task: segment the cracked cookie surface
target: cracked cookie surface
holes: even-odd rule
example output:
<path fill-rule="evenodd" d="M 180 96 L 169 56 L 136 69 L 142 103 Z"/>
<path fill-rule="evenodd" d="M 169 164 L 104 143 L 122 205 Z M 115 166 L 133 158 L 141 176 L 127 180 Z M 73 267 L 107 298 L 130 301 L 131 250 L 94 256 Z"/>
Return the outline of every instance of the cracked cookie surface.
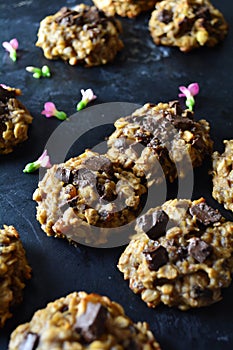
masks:
<path fill-rule="evenodd" d="M 0 328 L 4 326 L 5 323 L 8 318 L 12 317 L 12 307 L 22 302 L 23 294 L 23 290 L 25 286 L 25 281 L 31 277 L 31 269 L 28 263 L 26 258 L 24 249 L 20 240 L 19 234 L 13 226 L 8 226 L 4 225 L 3 229 L 0 230 L 0 299 Z"/>
<path fill-rule="evenodd" d="M 87 244 L 91 243 L 98 244 L 104 243 L 111 232 L 111 228 L 117 228 L 117 232 L 123 227 L 135 219 L 140 211 L 142 203 L 142 195 L 148 191 L 141 178 L 136 177 L 132 171 L 122 169 L 118 164 L 113 162 L 106 156 L 88 150 L 80 156 L 70 159 L 63 164 L 55 165 L 47 171 L 44 177 L 39 183 L 38 189 L 34 192 L 33 199 L 38 202 L 37 213 L 37 218 L 40 223 L 43 230 L 49 235 L 61 237 L 65 237 L 73 241 L 80 240 Z M 95 231 L 95 227 L 100 228 Z"/>
<path fill-rule="evenodd" d="M 179 178 L 184 178 L 189 171 L 194 167 L 200 166 L 206 156 L 212 152 L 212 141 L 209 134 L 210 127 L 208 122 L 203 119 L 198 121 L 194 120 L 194 114 L 189 110 L 182 110 L 178 101 L 173 101 L 168 103 L 146 104 L 141 108 L 137 109 L 132 115 L 118 119 L 115 123 L 116 131 L 108 138 L 108 155 L 113 161 L 118 162 L 126 169 L 132 169 L 137 176 L 146 176 L 149 185 L 153 183 L 162 183 L 164 174 L 169 181 L 173 182 L 178 174 Z"/>
<path fill-rule="evenodd" d="M 94 4 L 107 15 L 110 16 L 118 15 L 124 17 L 130 17 L 130 18 L 138 16 L 141 12 L 146 11 L 152 9 L 155 5 L 157 1 L 158 0 L 93 0 Z"/>
<path fill-rule="evenodd" d="M 149 28 L 155 44 L 169 46 L 177 46 L 181 51 L 186 52 L 199 47 L 204 46 L 213 47 L 225 38 L 228 30 L 228 25 L 220 11 L 215 8 L 208 0 L 184 0 L 170 1 L 166 0 L 157 3 L 149 22 Z"/>
<path fill-rule="evenodd" d="M 130 350 L 134 349 L 143 350 L 159 350 L 160 347 L 150 330 L 146 322 L 133 323 L 125 314 L 121 305 L 111 301 L 108 297 L 95 294 L 88 294 L 84 292 L 74 292 L 66 296 L 50 303 L 43 309 L 36 312 L 30 322 L 19 326 L 12 334 L 9 345 L 9 350 L 24 349 L 34 349 L 43 350 L 54 349 L 58 350 L 62 349 L 77 350 L 91 349 L 112 350 Z"/>
<path fill-rule="evenodd" d="M 65 7 L 53 15 L 48 16 L 41 21 L 38 33 L 38 39 L 36 45 L 42 48 L 45 57 L 49 59 L 56 59 L 60 58 L 67 62 L 71 65 L 82 64 L 86 66 L 95 66 L 105 64 L 113 60 L 118 52 L 123 48 L 123 44 L 119 37 L 122 30 L 121 23 L 113 18 L 107 17 L 94 6 L 89 6 L 81 4 L 72 9 Z"/>
<path fill-rule="evenodd" d="M 233 211 L 233 140 L 224 140 L 225 150 L 221 155 L 218 151 L 213 153 L 213 190 L 212 195 L 219 203 L 223 204 L 226 209 Z"/>
<path fill-rule="evenodd" d="M 29 112 L 25 107 L 16 97 L 21 94 L 21 90 L 8 87 L 4 85 L 0 85 L 0 154 L 7 154 L 13 151 L 16 145 L 28 139 L 28 127 L 32 122 L 32 117 Z"/>
<path fill-rule="evenodd" d="M 202 198 L 195 201 L 176 199 L 165 202 L 162 206 L 151 209 L 143 216 L 138 219 L 136 229 L 138 233 L 126 248 L 119 260 L 118 268 L 124 275 L 124 279 L 129 280 L 129 285 L 133 292 L 140 294 L 143 301 L 150 307 L 155 307 L 161 303 L 170 306 L 174 306 L 183 310 L 210 305 L 221 299 L 221 289 L 229 286 L 231 282 L 231 275 L 233 271 L 233 222 L 226 221 L 219 212 L 206 204 L 205 200 Z"/>

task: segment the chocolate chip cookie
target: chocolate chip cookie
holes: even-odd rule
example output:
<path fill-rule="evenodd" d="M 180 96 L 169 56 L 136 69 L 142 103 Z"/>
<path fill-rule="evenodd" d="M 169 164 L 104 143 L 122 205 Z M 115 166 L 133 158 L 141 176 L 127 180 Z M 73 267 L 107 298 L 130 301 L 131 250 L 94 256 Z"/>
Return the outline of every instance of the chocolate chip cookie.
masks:
<path fill-rule="evenodd" d="M 49 169 L 40 183 L 32 198 L 38 203 L 37 212 L 37 218 L 40 223 L 43 230 L 49 235 L 68 238 L 69 240 L 81 242 L 85 244 L 92 244 L 96 245 L 105 243 L 109 234 L 113 231 L 112 228 L 117 228 L 118 234 L 121 227 L 128 224 L 136 218 L 141 209 L 142 201 L 142 195 L 147 193 L 147 189 L 141 178 L 136 177 L 132 171 L 127 171 L 119 167 L 118 163 L 114 163 L 106 156 L 88 150 L 80 156 L 71 159 L 62 164 L 56 165 Z"/>
<path fill-rule="evenodd" d="M 152 350 L 159 350 L 160 347 L 150 330 L 146 322 L 133 323 L 131 319 L 125 315 L 123 308 L 115 302 L 111 301 L 108 297 L 95 294 L 88 294 L 84 292 L 74 292 L 66 296 L 50 303 L 43 309 L 36 312 L 33 316 L 30 322 L 18 326 L 11 336 L 8 350 L 28 349 L 37 349 L 44 350 L 53 349 L 60 350 L 64 349 L 75 350 L 93 349 L 108 350 L 114 349 L 125 350 L 139 349 Z"/>
<path fill-rule="evenodd" d="M 142 299 L 150 307 L 155 307 L 160 303 L 170 306 L 175 306 L 183 310 L 210 305 L 221 299 L 221 289 L 229 286 L 231 282 L 231 275 L 233 271 L 233 222 L 226 221 L 217 210 L 212 209 L 202 198 L 195 201 L 177 199 L 166 202 L 161 206 L 149 210 L 145 215 L 138 218 L 136 229 L 138 233 L 125 250 L 119 259 L 118 268 L 124 275 L 134 293 L 141 294 Z"/>
<path fill-rule="evenodd" d="M 225 151 L 220 155 L 218 151 L 213 153 L 213 190 L 212 194 L 215 199 L 220 203 L 224 204 L 225 208 L 233 211 L 233 140 L 224 140 L 225 147 Z"/>
<path fill-rule="evenodd" d="M 109 16 L 113 16 L 117 14 L 123 17 L 128 17 L 130 18 L 138 16 L 141 12 L 149 10 L 153 8 L 158 0 L 93 0 L 94 4 L 101 10 Z"/>
<path fill-rule="evenodd" d="M 212 152 L 212 141 L 209 134 L 210 127 L 208 122 L 204 119 L 197 121 L 194 120 L 194 113 L 187 109 L 183 110 L 178 101 L 174 101 L 167 103 L 160 103 L 156 105 L 150 104 L 146 104 L 141 108 L 136 110 L 132 115 L 118 119 L 115 123 L 116 131 L 109 137 L 108 144 L 108 155 L 113 161 L 121 163 L 125 169 L 132 168 L 136 176 L 146 176 L 149 185 L 155 182 L 160 184 L 164 174 L 170 182 L 174 181 L 178 174 L 179 178 L 184 178 L 192 167 L 197 167 L 201 165 L 205 157 Z"/>
<path fill-rule="evenodd" d="M 19 234 L 13 226 L 8 226 L 4 225 L 4 228 L 0 230 L 0 328 L 4 326 L 6 320 L 12 316 L 12 308 L 21 302 L 23 297 L 23 290 L 25 286 L 25 281 L 31 277 L 31 269 L 28 263 L 26 258 L 24 249 L 20 240 Z"/>
<path fill-rule="evenodd" d="M 228 26 L 222 14 L 207 0 L 178 0 L 174 1 L 166 0 L 157 3 L 149 22 L 149 30 L 156 45 L 177 46 L 181 51 L 186 52 L 199 47 L 204 46 L 213 47 L 225 38 L 228 30 Z"/>
<path fill-rule="evenodd" d="M 16 97 L 21 94 L 21 90 L 8 87 L 3 84 L 0 84 L 0 154 L 7 154 L 13 151 L 14 147 L 28 138 L 27 134 L 28 130 L 28 126 L 32 123 L 32 117 L 29 112 L 25 107 Z"/>
<path fill-rule="evenodd" d="M 113 60 L 118 52 L 123 48 L 123 44 L 119 37 L 122 30 L 120 22 L 112 18 L 108 18 L 94 6 L 89 6 L 81 4 L 75 7 L 75 9 L 71 9 L 64 7 L 59 11 L 53 15 L 48 16 L 41 21 L 38 33 L 38 40 L 36 45 L 42 48 L 46 58 L 51 59 L 55 59 L 60 58 L 66 61 L 71 65 L 82 64 L 86 66 L 95 66 L 108 63 Z"/>

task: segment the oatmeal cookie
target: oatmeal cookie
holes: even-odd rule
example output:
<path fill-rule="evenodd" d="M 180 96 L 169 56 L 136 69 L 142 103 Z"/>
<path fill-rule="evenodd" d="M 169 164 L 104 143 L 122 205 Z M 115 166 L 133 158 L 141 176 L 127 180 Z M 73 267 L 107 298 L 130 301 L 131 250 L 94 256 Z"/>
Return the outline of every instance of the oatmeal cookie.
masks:
<path fill-rule="evenodd" d="M 155 307 L 160 303 L 170 306 L 175 306 L 183 310 L 193 307 L 200 307 L 209 305 L 221 300 L 221 288 L 229 287 L 231 280 L 231 274 L 233 270 L 233 222 L 225 221 L 218 212 L 206 204 L 202 198 L 195 201 L 177 199 L 166 202 L 161 206 L 149 210 L 145 215 L 138 218 L 136 229 L 138 233 L 125 250 L 119 259 L 118 268 L 124 275 L 134 293 L 141 294 L 142 299 L 150 307 Z"/>
<path fill-rule="evenodd" d="M 118 52 L 123 48 L 123 42 L 118 38 L 122 30 L 121 23 L 113 18 L 107 17 L 94 6 L 89 6 L 81 4 L 75 7 L 75 9 L 71 9 L 64 7 L 59 11 L 53 15 L 48 16 L 41 21 L 38 33 L 38 40 L 36 45 L 42 48 L 46 58 L 51 59 L 55 59 L 60 58 L 67 62 L 71 65 L 82 64 L 86 66 L 95 66 L 108 63 L 113 60 Z"/>
<path fill-rule="evenodd" d="M 31 278 L 31 269 L 27 262 L 24 249 L 20 240 L 19 234 L 13 226 L 8 226 L 4 225 L 4 228 L 0 230 L 0 300 L 0 328 L 4 326 L 6 320 L 12 316 L 11 312 L 13 307 L 21 302 L 23 297 L 22 292 L 25 286 L 25 280 Z"/>
<path fill-rule="evenodd" d="M 73 293 L 49 303 L 45 308 L 37 311 L 33 316 L 30 322 L 21 325 L 16 328 L 11 336 L 8 350 L 29 349 L 45 350 L 52 349 L 60 350 L 64 349 L 75 350 L 93 349 L 110 350 L 116 349 L 121 350 L 130 350 L 134 349 L 149 350 L 159 350 L 160 346 L 155 339 L 146 322 L 142 322 L 134 323 L 130 318 L 126 316 L 124 310 L 121 305 L 115 302 L 111 301 L 108 297 L 95 294 L 88 294 L 84 292 L 73 292 Z"/>
<path fill-rule="evenodd" d="M 141 179 L 137 177 L 130 171 L 126 171 L 113 162 L 106 156 L 88 150 L 80 156 L 71 159 L 62 164 L 56 165 L 49 169 L 40 183 L 32 198 L 38 203 L 37 212 L 37 218 L 41 225 L 43 230 L 49 235 L 68 238 L 69 240 L 82 242 L 85 244 L 101 244 L 106 242 L 108 233 L 111 233 L 114 226 L 119 232 L 119 227 L 123 226 L 135 219 L 141 209 L 142 199 L 142 195 L 146 194 L 147 190 Z M 92 227 L 97 227 L 101 230 L 96 230 Z"/>
<path fill-rule="evenodd" d="M 166 0 L 157 3 L 149 22 L 149 28 L 155 44 L 169 46 L 177 46 L 181 51 L 186 52 L 199 47 L 204 46 L 213 47 L 225 38 L 228 30 L 228 26 L 222 14 L 207 0 L 181 0 L 171 1 Z"/>
<path fill-rule="evenodd" d="M 121 163 L 125 169 L 132 168 L 136 176 L 146 176 L 149 185 L 155 182 L 161 183 L 163 176 L 161 176 L 161 168 L 168 180 L 172 182 L 176 178 L 178 172 L 179 178 L 184 178 L 188 171 L 193 167 L 197 167 L 201 165 L 205 156 L 212 152 L 212 141 L 209 134 L 210 127 L 208 122 L 205 120 L 194 121 L 194 113 L 189 110 L 182 110 L 177 100 L 167 103 L 160 103 L 156 105 L 150 104 L 146 104 L 141 108 L 136 110 L 132 115 L 118 119 L 115 123 L 116 131 L 108 138 L 108 156 L 114 161 Z"/>
<path fill-rule="evenodd" d="M 123 17 L 128 17 L 130 18 L 138 16 L 141 12 L 149 10 L 153 8 L 158 0 L 93 0 L 94 4 L 107 15 L 109 16 L 113 16 L 117 14 Z"/>
<path fill-rule="evenodd" d="M 0 154 L 7 154 L 13 151 L 14 147 L 18 144 L 24 141 L 28 138 L 27 134 L 28 130 L 28 126 L 32 121 L 32 117 L 29 112 L 24 106 L 16 97 L 21 94 L 21 90 L 8 87 L 0 83 Z"/>
<path fill-rule="evenodd" d="M 225 151 L 221 155 L 217 152 L 213 152 L 213 190 L 212 194 L 215 199 L 220 203 L 224 204 L 225 208 L 233 211 L 233 140 L 224 140 L 225 147 Z"/>

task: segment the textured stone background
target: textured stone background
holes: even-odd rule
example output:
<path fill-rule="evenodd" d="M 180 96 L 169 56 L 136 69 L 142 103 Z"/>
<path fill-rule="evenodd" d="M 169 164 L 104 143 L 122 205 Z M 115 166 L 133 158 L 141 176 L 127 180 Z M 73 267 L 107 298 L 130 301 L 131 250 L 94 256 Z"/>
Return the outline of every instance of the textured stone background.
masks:
<path fill-rule="evenodd" d="M 80 1 L 42 0 L 8 1 L 0 0 L 0 42 L 17 37 L 20 43 L 19 58 L 14 64 L 0 47 L 0 82 L 21 88 L 23 92 L 21 99 L 34 116 L 33 124 L 30 129 L 30 138 L 12 154 L 0 158 L 0 224 L 14 224 L 20 233 L 33 271 L 33 278 L 27 285 L 23 304 L 16 309 L 13 317 L 0 332 L 0 350 L 6 350 L 10 333 L 19 324 L 27 321 L 38 308 L 42 308 L 48 302 L 75 290 L 83 290 L 107 295 L 112 299 L 123 304 L 127 314 L 136 321 L 143 320 L 148 321 L 163 349 L 172 350 L 203 349 L 229 350 L 233 348 L 233 300 L 233 285 L 225 291 L 223 301 L 208 308 L 184 312 L 162 306 L 154 310 L 147 308 L 140 298 L 132 293 L 116 268 L 116 264 L 123 248 L 108 249 L 102 250 L 85 247 L 76 248 L 65 241 L 46 237 L 35 219 L 35 203 L 31 200 L 32 194 L 37 186 L 38 174 L 26 175 L 22 173 L 25 164 L 37 158 L 42 151 L 50 135 L 60 122 L 54 119 L 48 120 L 40 114 L 44 103 L 50 100 L 56 103 L 60 110 L 64 110 L 69 116 L 75 112 L 75 106 L 80 97 L 80 89 L 91 87 L 99 97 L 95 103 L 120 101 L 138 103 L 166 101 L 177 98 L 178 86 L 197 81 L 201 89 L 196 106 L 196 117 L 209 119 L 211 126 L 211 134 L 215 144 L 214 149 L 222 150 L 222 139 L 232 138 L 233 82 L 232 72 L 233 42 L 232 28 L 223 44 L 213 49 L 204 49 L 184 54 L 175 49 L 156 47 L 151 40 L 147 27 L 149 13 L 145 14 L 134 20 L 122 19 L 124 31 L 123 38 L 126 47 L 112 64 L 95 68 L 71 67 L 61 61 L 48 61 L 44 58 L 40 49 L 34 46 L 39 23 L 46 15 L 54 13 L 62 6 L 73 6 Z M 195 172 L 195 184 L 194 197 L 205 196 L 211 205 L 218 206 L 211 196 L 211 185 L 206 165 Z M 37 80 L 24 70 L 27 65 L 41 66 L 48 63 L 52 72 L 52 78 Z M 216 1 L 212 1 L 224 13 L 228 23 L 233 24 L 233 3 L 228 0 Z M 229 219 L 233 216 L 221 209 Z"/>

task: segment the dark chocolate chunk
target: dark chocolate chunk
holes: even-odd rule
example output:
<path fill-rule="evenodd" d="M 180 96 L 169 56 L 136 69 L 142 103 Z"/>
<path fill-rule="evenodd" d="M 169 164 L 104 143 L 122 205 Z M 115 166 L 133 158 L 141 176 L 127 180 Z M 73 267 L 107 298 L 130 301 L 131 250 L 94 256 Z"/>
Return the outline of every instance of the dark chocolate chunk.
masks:
<path fill-rule="evenodd" d="M 90 185 L 93 187 L 95 186 L 96 180 L 96 176 L 91 171 L 84 168 L 82 168 L 78 170 L 75 170 L 72 172 L 73 176 L 73 184 L 76 186 L 81 187 L 85 187 L 89 185 Z"/>
<path fill-rule="evenodd" d="M 159 12 L 158 17 L 157 17 L 159 21 L 164 23 L 167 24 L 171 22 L 173 18 L 173 15 L 172 11 L 171 11 L 164 9 L 163 10 Z"/>
<path fill-rule="evenodd" d="M 99 338 L 104 332 L 107 318 L 107 314 L 108 312 L 106 308 L 101 305 L 101 303 L 96 303 L 88 302 L 86 306 L 86 308 L 85 313 L 84 313 L 76 319 L 75 329 L 81 336 L 83 340 L 87 343 L 89 343 Z"/>
<path fill-rule="evenodd" d="M 203 289 L 198 286 L 194 286 L 193 289 L 194 295 L 198 298 L 208 299 L 212 299 L 213 297 L 213 291 L 209 289 Z"/>
<path fill-rule="evenodd" d="M 114 192 L 112 188 L 106 188 L 108 187 L 104 184 L 106 183 L 101 183 L 97 181 L 96 187 L 97 189 L 97 191 L 101 198 L 109 202 L 113 201 L 117 198 L 117 194 L 115 193 Z M 107 181 L 106 182 L 107 184 Z"/>
<path fill-rule="evenodd" d="M 93 171 L 97 171 L 101 173 L 104 172 L 109 175 L 112 175 L 114 171 L 113 170 L 113 165 L 111 161 L 107 158 L 105 156 L 101 156 L 101 155 L 99 156 L 95 156 L 88 158 L 84 161 L 84 166 L 88 169 Z"/>
<path fill-rule="evenodd" d="M 165 265 L 168 261 L 168 253 L 167 251 L 163 246 L 159 245 L 147 249 L 143 251 L 143 253 L 145 256 L 146 260 L 148 264 L 149 269 L 153 271 L 157 271 L 161 266 Z"/>
<path fill-rule="evenodd" d="M 179 37 L 185 34 L 191 30 L 195 21 L 195 17 L 191 18 L 185 17 L 178 23 L 178 29 L 177 33 L 175 33 L 174 37 Z"/>
<path fill-rule="evenodd" d="M 39 338 L 38 334 L 30 332 L 30 333 L 27 334 L 26 337 L 21 344 L 19 348 L 19 350 L 35 350 L 37 347 L 39 343 Z"/>
<path fill-rule="evenodd" d="M 142 216 L 137 219 L 137 224 L 147 235 L 150 239 L 155 240 L 162 236 L 165 233 L 167 224 L 169 220 L 169 218 L 167 214 L 162 210 L 158 210 L 153 212 L 151 213 L 153 214 L 147 214 Z"/>
<path fill-rule="evenodd" d="M 72 174 L 70 169 L 62 167 L 58 167 L 55 174 L 56 178 L 58 178 L 58 179 L 66 184 L 70 183 L 72 178 Z"/>
<path fill-rule="evenodd" d="M 192 143 L 193 146 L 198 149 L 202 151 L 202 152 L 205 151 L 206 147 L 206 146 L 205 142 L 201 136 L 202 135 L 195 134 L 195 137 Z"/>
<path fill-rule="evenodd" d="M 16 96 L 16 92 L 14 90 L 10 91 L 4 88 L 0 85 L 0 101 L 5 102 L 6 102 L 11 98 L 15 98 Z"/>
<path fill-rule="evenodd" d="M 189 211 L 192 216 L 196 216 L 196 220 L 200 222 L 202 224 L 206 226 L 217 222 L 221 220 L 221 215 L 217 209 L 216 210 L 211 207 L 204 202 L 197 204 L 192 206 L 189 210 Z"/>
<path fill-rule="evenodd" d="M 138 143 L 139 141 L 142 145 L 147 146 L 149 142 L 150 142 L 153 137 L 153 136 L 150 132 L 141 130 L 140 130 L 135 133 L 135 137 L 137 140 Z"/>
<path fill-rule="evenodd" d="M 121 138 L 116 139 L 115 143 L 114 141 L 114 145 L 117 149 L 121 150 L 124 150 L 128 148 L 129 145 L 126 138 L 121 137 Z"/>
<path fill-rule="evenodd" d="M 173 120 L 173 125 L 174 125 L 176 129 L 184 131 L 187 130 L 191 130 L 194 125 L 194 121 L 188 118 L 184 117 L 178 117 Z"/>
<path fill-rule="evenodd" d="M 212 246 L 208 244 L 199 238 L 196 237 L 191 239 L 190 240 L 188 247 L 188 253 L 196 260 L 201 263 L 205 261 L 207 257 L 211 254 L 212 250 Z"/>
<path fill-rule="evenodd" d="M 182 112 L 183 112 L 181 107 L 179 101 L 175 100 L 174 101 L 170 101 L 169 103 L 169 107 L 174 109 L 174 115 L 177 116 L 182 114 Z"/>
<path fill-rule="evenodd" d="M 211 14 L 209 8 L 206 6 L 199 8 L 196 13 L 196 16 L 199 18 L 203 18 L 204 20 L 209 21 L 211 20 Z"/>

